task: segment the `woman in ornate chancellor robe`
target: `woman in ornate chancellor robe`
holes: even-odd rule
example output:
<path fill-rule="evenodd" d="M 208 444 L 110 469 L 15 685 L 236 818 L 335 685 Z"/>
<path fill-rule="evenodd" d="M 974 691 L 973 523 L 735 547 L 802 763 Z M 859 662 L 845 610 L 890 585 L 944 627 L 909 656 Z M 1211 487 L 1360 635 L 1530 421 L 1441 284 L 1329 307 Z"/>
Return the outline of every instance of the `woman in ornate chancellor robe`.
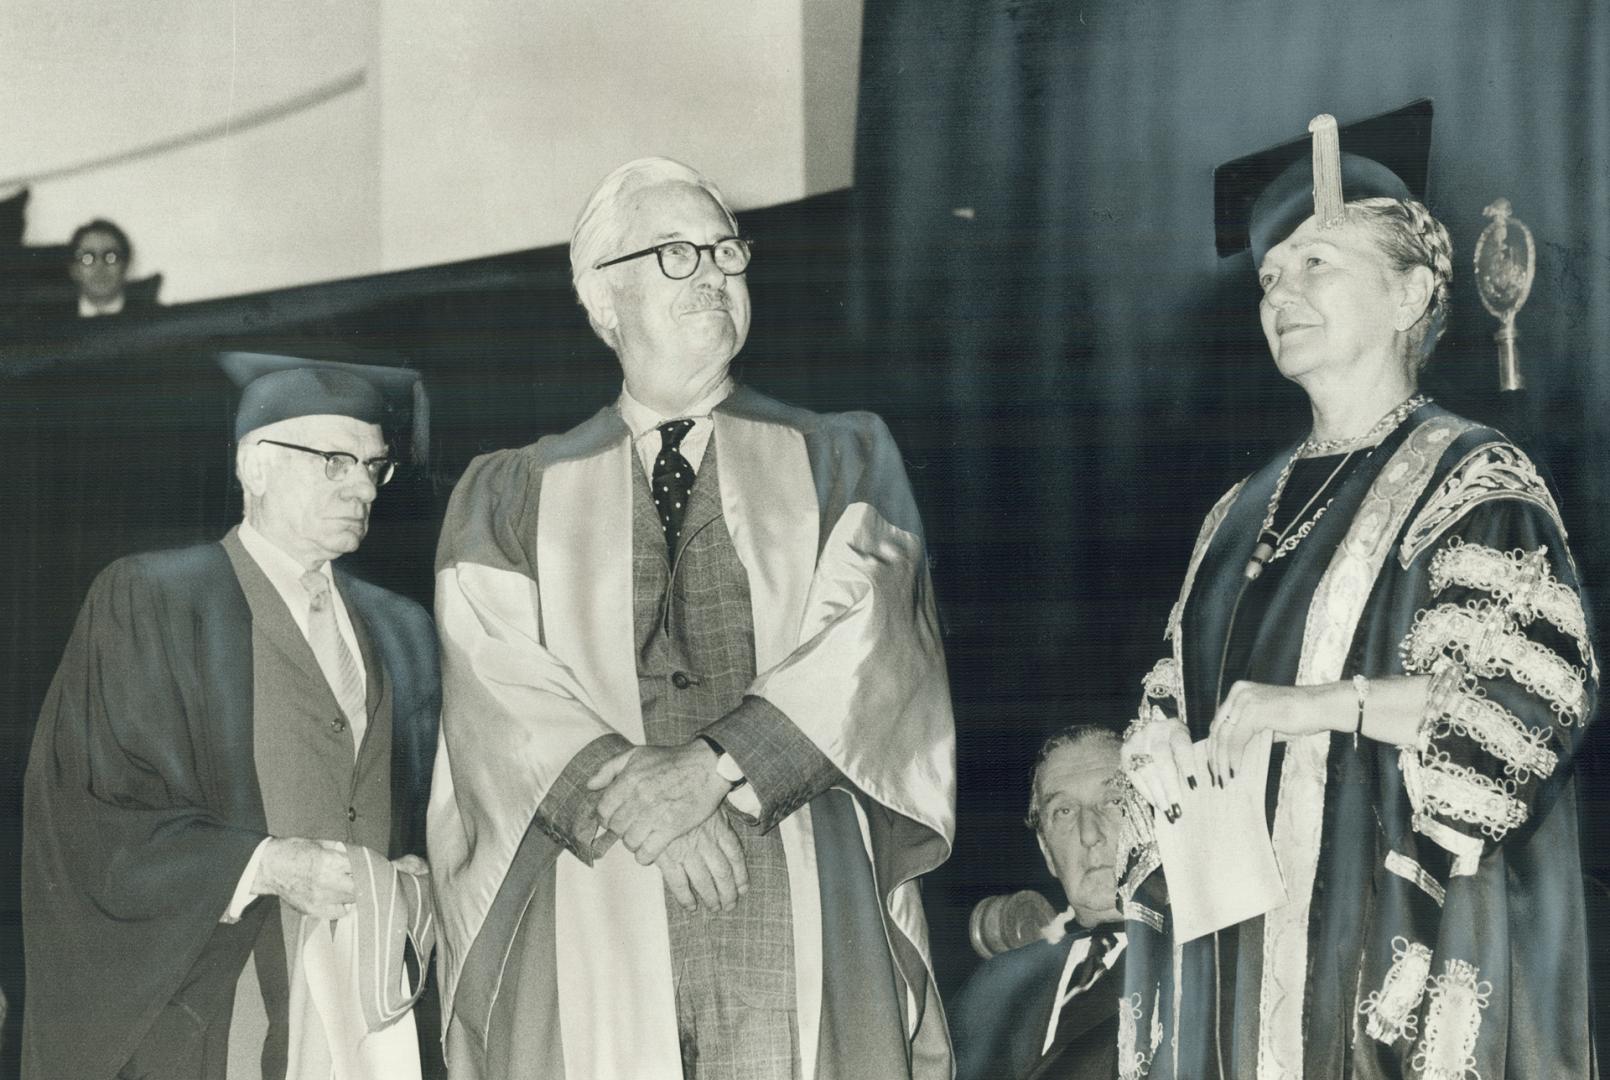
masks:
<path fill-rule="evenodd" d="M 1555 501 L 1525 454 L 1503 436 L 1414 395 L 1416 376 L 1440 325 L 1451 264 L 1446 233 L 1420 204 L 1401 196 L 1350 202 L 1338 217 L 1304 211 L 1290 236 L 1272 235 L 1259 257 L 1263 324 L 1280 371 L 1310 393 L 1316 431 L 1227 492 L 1204 521 L 1168 630 L 1173 652 L 1147 676 L 1140 717 L 1126 739 L 1125 761 L 1140 797 L 1175 818 L 1182 784 L 1216 783 L 1253 737 L 1274 738 L 1265 804 L 1287 902 L 1215 935 L 1176 942 L 1149 812 L 1138 817 L 1123 888 L 1130 941 L 1119 1055 L 1125 1077 L 1422 1077 L 1455 1080 L 1585 1077 L 1594 1071 L 1573 756 L 1592 711 L 1598 678 L 1575 570 Z M 1190 765 L 1190 742 L 1209 738 L 1209 775 Z M 1317 186 L 1301 176 L 1300 198 Z"/>

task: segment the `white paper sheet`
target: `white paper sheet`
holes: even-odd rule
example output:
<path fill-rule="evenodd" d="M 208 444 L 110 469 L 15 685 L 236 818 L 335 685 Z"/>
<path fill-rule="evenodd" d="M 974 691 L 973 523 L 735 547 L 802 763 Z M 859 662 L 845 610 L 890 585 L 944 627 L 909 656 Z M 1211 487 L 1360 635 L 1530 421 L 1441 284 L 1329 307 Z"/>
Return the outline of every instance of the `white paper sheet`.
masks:
<path fill-rule="evenodd" d="M 1183 943 L 1265 913 L 1286 902 L 1286 894 L 1270 839 L 1264 808 L 1271 737 L 1267 732 L 1250 740 L 1233 780 L 1226 776 L 1223 789 L 1209 782 L 1205 740 L 1194 744 L 1196 790 L 1185 789 L 1181 816 L 1172 824 L 1159 812 L 1155 820 L 1159 851 L 1168 885 L 1175 943 Z"/>

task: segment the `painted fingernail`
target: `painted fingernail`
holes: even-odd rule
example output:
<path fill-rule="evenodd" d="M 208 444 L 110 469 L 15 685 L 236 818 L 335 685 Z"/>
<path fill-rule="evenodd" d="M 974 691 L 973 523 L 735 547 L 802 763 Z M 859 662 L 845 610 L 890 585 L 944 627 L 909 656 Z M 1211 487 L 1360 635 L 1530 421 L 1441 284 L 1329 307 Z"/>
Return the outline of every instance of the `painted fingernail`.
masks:
<path fill-rule="evenodd" d="M 1170 808 L 1174 818 L 1177 819 L 1182 816 L 1182 810 L 1176 802 L 1175 804 L 1171 804 Z"/>
<path fill-rule="evenodd" d="M 1194 775 L 1190 775 L 1186 777 L 1188 786 L 1191 790 L 1196 790 L 1198 785 Z"/>
<path fill-rule="evenodd" d="M 1234 779 L 1236 774 L 1234 769 L 1232 765 L 1229 770 L 1229 775 L 1232 780 Z"/>

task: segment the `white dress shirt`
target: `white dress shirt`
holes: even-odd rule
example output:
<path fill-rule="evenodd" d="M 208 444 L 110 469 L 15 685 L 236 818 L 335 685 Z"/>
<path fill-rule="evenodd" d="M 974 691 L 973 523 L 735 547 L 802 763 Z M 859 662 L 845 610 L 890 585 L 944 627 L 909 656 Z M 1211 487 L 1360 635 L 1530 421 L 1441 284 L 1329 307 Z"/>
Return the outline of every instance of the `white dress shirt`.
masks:
<path fill-rule="evenodd" d="M 691 419 L 694 425 L 680 443 L 679 451 L 697 474 L 713 431 L 712 411 L 733 392 L 735 384 L 729 376 L 706 396 L 681 413 L 665 417 L 634 399 L 624 385 L 617 403 L 618 412 L 629 429 L 645 475 L 652 481 L 653 464 L 662 447 L 663 438 L 657 428 L 663 423 L 678 419 Z"/>
<path fill-rule="evenodd" d="M 125 297 L 121 293 L 113 299 L 104 305 L 97 305 L 81 295 L 78 300 L 78 312 L 80 317 L 94 317 L 121 313 L 125 305 Z"/>

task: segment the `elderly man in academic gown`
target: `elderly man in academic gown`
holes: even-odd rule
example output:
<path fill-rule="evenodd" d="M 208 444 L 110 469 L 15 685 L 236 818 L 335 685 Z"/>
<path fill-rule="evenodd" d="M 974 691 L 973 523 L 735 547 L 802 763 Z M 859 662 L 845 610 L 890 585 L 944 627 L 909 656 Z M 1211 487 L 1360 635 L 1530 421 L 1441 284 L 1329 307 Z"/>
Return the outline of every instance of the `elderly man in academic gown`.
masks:
<path fill-rule="evenodd" d="M 438 558 L 437 599 L 444 674 L 443 736 L 432 794 L 430 838 L 443 938 L 448 1061 L 456 1076 L 734 1080 L 951 1076 L 948 1038 L 933 981 L 917 879 L 947 858 L 953 833 L 953 723 L 920 524 L 896 446 L 872 414 L 809 414 L 733 384 L 728 368 L 749 330 L 748 249 L 717 189 L 697 172 L 661 158 L 625 164 L 602 182 L 579 218 L 570 249 L 576 286 L 594 328 L 618 355 L 626 381 L 619 399 L 568 433 L 476 460 L 460 483 L 447 514 Z"/>
<path fill-rule="evenodd" d="M 42 710 L 26 775 L 23 906 L 27 971 L 22 1069 L 37 1080 L 217 1080 L 256 1076 L 364 1080 L 421 1075 L 402 952 L 408 937 L 422 963 L 430 950 L 423 821 L 439 704 L 436 641 L 429 617 L 418 605 L 331 567 L 365 537 L 371 503 L 393 469 L 382 436 L 383 395 L 348 367 L 310 367 L 295 359 L 234 355 L 246 385 L 237 420 L 237 473 L 245 493 L 245 521 L 217 543 L 121 558 L 92 585 Z"/>

